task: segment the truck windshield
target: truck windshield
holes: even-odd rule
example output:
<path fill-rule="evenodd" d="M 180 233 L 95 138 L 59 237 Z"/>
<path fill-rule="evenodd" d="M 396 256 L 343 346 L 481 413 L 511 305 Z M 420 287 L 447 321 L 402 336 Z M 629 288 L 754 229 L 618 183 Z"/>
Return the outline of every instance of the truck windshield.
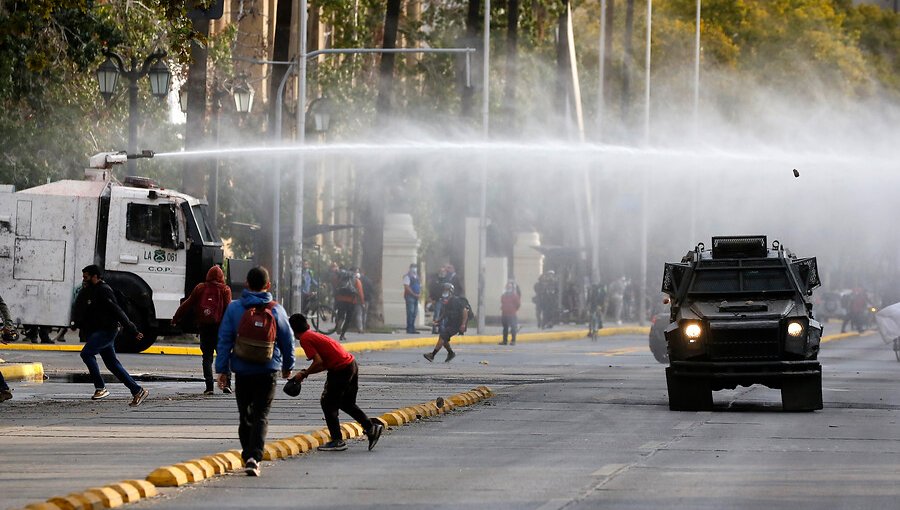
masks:
<path fill-rule="evenodd" d="M 191 208 L 197 224 L 201 238 L 203 244 L 217 243 L 218 241 L 217 237 L 214 232 L 209 221 L 207 207 L 203 205 L 194 205 Z"/>
<path fill-rule="evenodd" d="M 745 294 L 794 292 L 785 267 L 772 268 L 729 268 L 699 269 L 695 271 L 689 294 L 701 294 L 738 293 Z"/>

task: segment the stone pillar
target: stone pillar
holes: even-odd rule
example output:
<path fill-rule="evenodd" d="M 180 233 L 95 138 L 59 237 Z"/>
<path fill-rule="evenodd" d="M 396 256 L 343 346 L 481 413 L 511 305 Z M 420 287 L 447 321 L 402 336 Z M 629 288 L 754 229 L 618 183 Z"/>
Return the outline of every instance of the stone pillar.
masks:
<path fill-rule="evenodd" d="M 536 322 L 536 314 L 534 302 L 534 286 L 543 271 L 543 262 L 544 256 L 533 247 L 541 245 L 540 236 L 537 232 L 519 233 L 514 246 L 514 262 L 515 278 L 522 292 L 521 300 L 522 304 L 518 316 L 520 322 Z"/>
<path fill-rule="evenodd" d="M 501 296 L 504 291 L 508 273 L 508 261 L 507 257 L 486 257 L 485 294 L 485 308 L 486 320 L 493 324 L 499 324 L 501 315 L 500 304 L 500 300 Z"/>
<path fill-rule="evenodd" d="M 477 311 L 478 287 L 478 275 L 479 271 L 478 264 L 479 236 L 479 218 L 475 218 L 467 217 L 465 227 L 465 252 L 464 261 L 465 265 L 463 287 L 464 285 L 464 293 L 473 309 Z"/>
<path fill-rule="evenodd" d="M 384 221 L 383 254 L 382 263 L 382 280 L 383 284 L 382 293 L 385 326 L 396 328 L 406 328 L 406 309 L 403 294 L 402 276 L 408 271 L 410 264 L 417 262 L 417 253 L 419 242 L 410 214 L 386 214 Z M 417 326 L 423 324 L 423 310 L 421 300 L 417 317 Z"/>

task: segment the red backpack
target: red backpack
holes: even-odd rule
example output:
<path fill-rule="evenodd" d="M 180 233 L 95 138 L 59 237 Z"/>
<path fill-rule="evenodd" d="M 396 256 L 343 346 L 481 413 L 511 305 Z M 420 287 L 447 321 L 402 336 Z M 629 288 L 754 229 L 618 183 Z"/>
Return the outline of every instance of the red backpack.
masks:
<path fill-rule="evenodd" d="M 272 311 L 278 302 L 272 301 L 265 304 L 246 308 L 238 324 L 234 350 L 234 354 L 244 361 L 261 364 L 269 362 L 273 357 L 277 331 L 276 319 Z"/>
<path fill-rule="evenodd" d="M 197 323 L 202 324 L 220 324 L 224 312 L 226 303 L 224 303 L 221 290 L 217 285 L 205 283 L 200 295 L 196 310 Z"/>

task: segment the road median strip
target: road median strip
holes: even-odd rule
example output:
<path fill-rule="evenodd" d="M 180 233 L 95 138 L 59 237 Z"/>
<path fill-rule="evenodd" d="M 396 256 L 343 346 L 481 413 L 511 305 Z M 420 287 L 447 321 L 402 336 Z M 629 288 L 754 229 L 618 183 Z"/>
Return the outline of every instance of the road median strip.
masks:
<path fill-rule="evenodd" d="M 117 507 L 156 496 L 160 487 L 178 487 L 241 470 L 244 466 L 239 450 L 231 450 L 221 453 L 155 469 L 143 480 L 128 480 L 62 496 L 52 497 L 43 502 L 38 502 L 26 505 L 23 510 L 88 510 Z M 494 396 L 494 392 L 487 386 L 480 386 L 471 390 L 446 397 L 440 397 L 426 403 L 393 410 L 375 418 L 387 427 L 397 427 L 422 419 L 443 414 L 457 407 L 468 406 Z M 267 442 L 264 448 L 264 462 L 289 458 L 313 451 L 319 446 L 332 440 L 326 427 L 312 432 Z M 363 428 L 357 422 L 345 422 L 340 425 L 345 439 L 357 439 L 365 437 Z"/>

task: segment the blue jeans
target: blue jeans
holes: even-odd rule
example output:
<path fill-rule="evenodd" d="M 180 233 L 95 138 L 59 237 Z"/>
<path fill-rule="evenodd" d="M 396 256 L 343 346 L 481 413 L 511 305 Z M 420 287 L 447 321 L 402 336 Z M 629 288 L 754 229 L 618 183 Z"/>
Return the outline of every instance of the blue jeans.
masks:
<path fill-rule="evenodd" d="M 116 330 L 108 331 L 101 330 L 90 333 L 87 337 L 86 343 L 82 349 L 80 355 L 88 369 L 96 389 L 100 389 L 105 387 L 96 358 L 97 353 L 101 356 L 107 369 L 135 395 L 141 391 L 142 387 L 138 384 L 134 380 L 124 368 L 116 357 L 114 342 L 118 332 Z"/>
<path fill-rule="evenodd" d="M 406 329 L 407 333 L 411 333 L 415 332 L 415 322 L 417 314 L 418 302 L 418 298 L 411 296 L 405 296 L 406 310 Z"/>

